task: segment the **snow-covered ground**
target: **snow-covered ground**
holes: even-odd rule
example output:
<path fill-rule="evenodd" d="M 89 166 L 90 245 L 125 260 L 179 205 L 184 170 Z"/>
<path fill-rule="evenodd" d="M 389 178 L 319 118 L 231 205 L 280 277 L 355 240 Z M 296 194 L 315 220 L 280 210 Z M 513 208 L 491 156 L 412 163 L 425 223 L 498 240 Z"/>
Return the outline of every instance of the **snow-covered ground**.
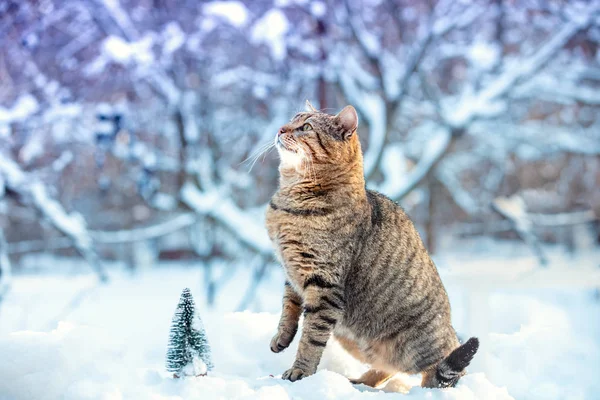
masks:
<path fill-rule="evenodd" d="M 97 286 L 92 276 L 53 273 L 15 276 L 11 292 L 0 306 L 0 399 L 171 399 L 413 399 L 595 399 L 600 391 L 600 300 L 592 289 L 524 288 L 492 290 L 486 301 L 489 307 L 489 334 L 482 337 L 480 360 L 456 388 L 443 390 L 421 389 L 418 377 L 399 376 L 393 384 L 407 388 L 409 394 L 391 393 L 350 384 L 346 377 L 356 377 L 366 369 L 343 351 L 334 340 L 329 343 L 317 374 L 295 383 L 283 381 L 278 377 L 293 361 L 297 341 L 283 354 L 270 353 L 269 343 L 277 324 L 283 278 L 278 270 L 271 271 L 252 307 L 266 312 L 233 312 L 249 280 L 249 275 L 242 271 L 225 285 L 211 310 L 205 305 L 202 269 L 189 265 L 165 264 L 132 277 L 120 270 L 111 270 L 112 280 L 108 285 Z M 183 287 L 190 287 L 196 299 L 212 346 L 215 369 L 206 377 L 174 380 L 165 372 L 164 363 L 171 319 Z M 494 257 L 468 252 L 443 254 L 437 258 L 444 279 L 448 281 L 456 329 L 463 338 L 468 335 L 471 284 L 461 285 L 451 271 L 467 264 L 496 271 L 516 265 L 539 268 L 525 250 L 515 251 L 513 243 L 494 248 Z M 566 268 L 574 274 L 583 268 L 599 268 L 600 251 L 570 258 L 551 251 L 551 269 Z"/>

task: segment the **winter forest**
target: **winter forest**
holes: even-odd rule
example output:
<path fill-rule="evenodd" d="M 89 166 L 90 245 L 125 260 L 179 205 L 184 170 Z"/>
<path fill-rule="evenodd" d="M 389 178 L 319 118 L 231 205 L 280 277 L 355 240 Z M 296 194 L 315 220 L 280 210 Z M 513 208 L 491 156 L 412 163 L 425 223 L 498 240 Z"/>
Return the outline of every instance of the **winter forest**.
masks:
<path fill-rule="evenodd" d="M 364 399 L 595 399 L 600 391 L 600 133 L 600 0 L 251 0 L 244 1 L 140 0 L 0 0 L 0 399 Z M 410 215 L 433 258 L 451 299 L 454 325 L 461 340 L 477 334 L 482 345 L 467 375 L 452 389 L 421 389 L 418 376 L 399 376 L 383 389 L 372 389 L 347 381 L 367 370 L 331 339 L 316 374 L 294 384 L 278 379 L 293 361 L 298 339 L 281 355 L 268 350 L 281 310 L 284 274 L 276 260 L 264 224 L 266 206 L 277 187 L 279 158 L 272 144 L 278 129 L 305 106 L 305 100 L 333 115 L 349 104 L 357 108 L 367 187 L 391 197 Z M 176 380 L 164 369 L 170 325 L 181 291 L 189 286 L 211 345 L 214 368 L 205 376 Z"/>

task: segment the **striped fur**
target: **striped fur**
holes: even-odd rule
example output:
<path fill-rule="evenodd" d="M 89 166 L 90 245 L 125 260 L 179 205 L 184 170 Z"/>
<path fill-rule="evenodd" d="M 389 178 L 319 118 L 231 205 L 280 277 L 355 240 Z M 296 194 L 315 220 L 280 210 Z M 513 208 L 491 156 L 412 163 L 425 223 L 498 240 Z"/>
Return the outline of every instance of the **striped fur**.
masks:
<path fill-rule="evenodd" d="M 332 333 L 349 352 L 360 360 L 371 365 L 372 370 L 356 381 L 374 386 L 383 383 L 396 372 L 423 373 L 423 386 L 442 387 L 455 385 L 477 349 L 478 341 L 474 338 L 461 347 L 450 321 L 450 304 L 436 268 L 411 220 L 399 206 L 381 194 L 365 189 L 361 148 L 356 131 L 358 122 L 355 110 L 350 105 L 335 116 L 313 111 L 298 114 L 280 130 L 276 138 L 277 146 L 281 155 L 279 188 L 272 198 L 266 216 L 267 229 L 287 277 L 281 318 L 278 331 L 271 343 L 271 350 L 278 353 L 288 347 L 297 332 L 300 314 L 304 315 L 303 330 L 294 364 L 282 377 L 294 381 L 315 373 L 327 342 Z"/>

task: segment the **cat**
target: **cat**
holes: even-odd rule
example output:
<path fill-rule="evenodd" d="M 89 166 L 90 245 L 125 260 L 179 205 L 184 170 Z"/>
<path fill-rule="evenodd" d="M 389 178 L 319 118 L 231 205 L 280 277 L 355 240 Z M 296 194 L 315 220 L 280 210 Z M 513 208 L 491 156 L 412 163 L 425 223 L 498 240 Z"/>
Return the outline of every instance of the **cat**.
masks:
<path fill-rule="evenodd" d="M 375 387 L 381 385 L 398 372 L 413 374 L 421 373 L 423 387 L 453 387 L 464 373 L 480 344 L 476 337 L 461 345 L 451 324 L 449 300 L 436 268 L 413 224 L 402 208 L 383 195 L 365 188 L 361 147 L 357 133 L 358 119 L 356 110 L 348 105 L 336 116 L 317 111 L 307 102 L 308 112 L 298 113 L 277 132 L 275 141 L 280 157 L 278 190 L 272 197 L 266 212 L 267 231 L 286 274 L 282 312 L 277 332 L 270 343 L 272 352 L 280 352 L 288 347 L 296 335 L 300 316 L 304 315 L 303 329 L 295 361 L 290 369 L 283 373 L 282 378 L 295 381 L 315 373 L 325 347 L 332 334 L 350 354 L 372 368 L 354 382 Z"/>

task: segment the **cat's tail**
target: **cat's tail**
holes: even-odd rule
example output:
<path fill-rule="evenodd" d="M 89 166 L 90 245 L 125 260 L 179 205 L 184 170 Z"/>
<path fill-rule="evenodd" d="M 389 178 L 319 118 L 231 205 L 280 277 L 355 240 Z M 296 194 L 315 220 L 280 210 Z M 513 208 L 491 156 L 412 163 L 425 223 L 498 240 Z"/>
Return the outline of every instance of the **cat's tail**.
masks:
<path fill-rule="evenodd" d="M 465 368 L 469 365 L 473 358 L 479 347 L 479 341 L 477 337 L 473 337 L 457 348 L 438 364 L 434 375 L 427 386 L 432 387 L 437 387 L 441 388 L 448 387 L 454 387 L 458 381 L 465 373 Z"/>

